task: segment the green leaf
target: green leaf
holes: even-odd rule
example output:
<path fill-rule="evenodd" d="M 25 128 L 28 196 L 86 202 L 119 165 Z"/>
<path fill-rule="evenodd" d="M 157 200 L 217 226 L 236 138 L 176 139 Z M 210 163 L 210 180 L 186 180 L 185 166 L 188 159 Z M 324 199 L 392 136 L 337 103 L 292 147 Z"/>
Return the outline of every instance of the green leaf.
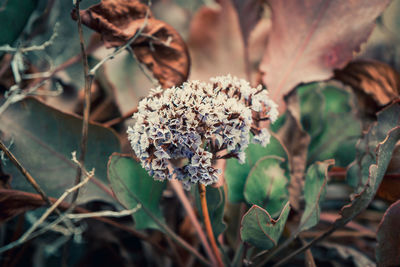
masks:
<path fill-rule="evenodd" d="M 326 192 L 326 188 L 328 179 L 328 169 L 330 165 L 334 165 L 334 160 L 327 160 L 323 162 L 317 162 L 310 166 L 307 171 L 306 175 L 304 191 L 305 201 L 305 209 L 302 215 L 298 231 L 299 232 L 307 230 L 315 226 L 319 222 L 320 216 L 320 203 L 324 198 Z"/>
<path fill-rule="evenodd" d="M 226 230 L 226 225 L 223 221 L 224 212 L 225 204 L 225 195 L 223 187 L 215 188 L 210 186 L 206 186 L 206 197 L 208 209 L 214 235 L 217 237 Z M 196 185 L 193 189 L 195 193 L 196 202 L 198 210 L 201 211 L 201 206 L 199 194 Z M 200 216 L 202 217 L 202 212 Z"/>
<path fill-rule="evenodd" d="M 71 160 L 71 152 L 80 150 L 82 122 L 81 118 L 56 110 L 33 98 L 28 98 L 9 107 L 0 117 L 0 137 L 6 145 L 12 144 L 10 150 L 20 162 L 31 174 L 49 196 L 58 197 L 68 188 L 74 184 L 77 166 Z M 80 204 L 97 198 L 106 201 L 115 201 L 111 196 L 111 190 L 103 183 L 107 183 L 107 161 L 109 156 L 120 149 L 120 144 L 117 136 L 113 131 L 96 124 L 89 124 L 89 130 L 85 166 L 88 171 L 95 167 L 95 175 L 82 191 L 78 200 Z M 14 166 L 11 162 L 7 161 L 4 171 L 12 175 L 12 185 L 13 189 L 31 192 L 35 192 L 32 187 Z"/>
<path fill-rule="evenodd" d="M 0 8 L 0 45 L 8 44 L 12 45 L 22 32 L 29 18 L 36 7 L 38 2 L 37 0 L 22 1 L 20 0 L 5 0 L 1 1 Z"/>
<path fill-rule="evenodd" d="M 358 185 L 356 191 L 356 196 L 352 202 L 342 208 L 341 216 L 335 223 L 336 227 L 342 226 L 350 221 L 362 211 L 367 208 L 369 204 L 375 195 L 384 176 L 390 161 L 396 144 L 400 139 L 400 103 L 398 102 L 391 105 L 378 113 L 378 121 L 370 130 L 364 138 L 357 144 L 358 152 L 357 159 L 353 163 L 347 175 L 353 181 L 358 181 Z"/>
<path fill-rule="evenodd" d="M 132 196 L 132 194 L 136 196 L 146 208 L 162 221 L 163 221 L 163 216 L 160 207 L 160 200 L 162 196 L 162 193 L 166 186 L 166 182 L 157 181 L 150 177 L 144 169 L 133 158 L 116 154 L 113 154 L 110 158 L 108 165 L 108 177 L 111 183 L 111 186 L 118 200 L 126 207 L 130 209 L 135 208 L 138 203 Z M 142 209 L 133 214 L 136 229 L 146 229 L 146 228 L 161 229 Z"/>
<path fill-rule="evenodd" d="M 281 166 L 285 161 L 285 159 L 274 156 L 266 156 L 257 161 L 251 170 L 246 181 L 244 195 L 247 202 L 254 205 L 257 205 L 266 209 L 270 214 L 274 215 L 280 212 L 288 199 L 288 193 L 287 186 L 289 179 L 285 171 Z"/>
<path fill-rule="evenodd" d="M 272 219 L 269 213 L 265 210 L 257 205 L 253 205 L 247 213 L 243 216 L 241 229 L 240 231 L 242 240 L 251 244 L 261 249 L 270 249 L 275 246 L 276 246 L 284 228 L 290 209 L 289 201 L 287 202 L 277 220 Z"/>
<path fill-rule="evenodd" d="M 356 115 L 354 98 L 351 92 L 332 83 L 312 83 L 298 88 L 297 90 L 300 101 L 301 117 L 301 121 L 303 128 L 307 131 L 311 138 L 311 142 L 309 146 L 307 163 L 310 164 L 314 162 L 333 158 L 338 166 L 347 166 L 350 162 L 354 160 L 356 154 L 355 145 L 358 139 L 361 135 L 361 124 Z"/>
<path fill-rule="evenodd" d="M 283 158 L 288 159 L 284 148 L 278 139 L 276 139 L 272 134 L 270 143 L 265 147 L 258 145 L 254 144 L 250 144 L 246 150 L 246 160 L 244 164 L 240 164 L 237 159 L 231 159 L 227 160 L 227 165 L 225 173 L 225 178 L 227 183 L 228 191 L 228 198 L 230 202 L 245 202 L 244 189 L 246 181 L 251 169 L 258 160 L 263 157 L 269 155 L 274 155 Z"/>

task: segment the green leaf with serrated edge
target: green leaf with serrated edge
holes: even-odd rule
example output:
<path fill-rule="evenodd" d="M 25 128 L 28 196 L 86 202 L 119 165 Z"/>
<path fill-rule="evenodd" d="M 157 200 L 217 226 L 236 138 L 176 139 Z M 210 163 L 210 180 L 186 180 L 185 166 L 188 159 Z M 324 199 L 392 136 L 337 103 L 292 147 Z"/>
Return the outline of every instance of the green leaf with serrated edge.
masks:
<path fill-rule="evenodd" d="M 315 226 L 319 222 L 320 214 L 320 203 L 324 198 L 326 192 L 326 188 L 328 179 L 328 170 L 329 166 L 334 165 L 334 160 L 328 160 L 321 162 L 317 162 L 311 165 L 308 169 L 306 173 L 304 192 L 305 202 L 305 209 L 302 215 L 299 227 L 298 228 L 298 232 L 304 231 L 309 229 Z"/>
<path fill-rule="evenodd" d="M 45 104 L 33 98 L 28 98 L 10 106 L 0 117 L 0 138 L 7 145 L 12 144 L 10 150 L 35 179 L 42 188 L 49 196 L 58 197 L 67 189 L 73 186 L 76 174 L 77 165 L 71 159 L 71 152 L 77 151 L 77 158 L 79 158 L 82 128 L 82 118 L 64 113 Z M 95 169 L 95 177 L 82 189 L 77 203 L 82 203 L 92 200 L 115 201 L 110 190 L 107 186 L 107 165 L 108 157 L 114 152 L 119 151 L 120 147 L 119 139 L 114 131 L 97 124 L 89 123 L 87 150 L 85 161 L 85 166 L 87 170 Z M 35 192 L 31 186 L 11 162 L 7 161 L 3 171 L 12 175 L 12 188 L 16 190 Z"/>
<path fill-rule="evenodd" d="M 263 157 L 269 155 L 273 155 L 287 159 L 287 156 L 284 148 L 278 139 L 275 138 L 273 134 L 272 134 L 270 142 L 265 148 L 257 144 L 250 144 L 246 150 L 246 159 L 244 164 L 240 164 L 237 159 L 231 159 L 227 160 L 227 166 L 225 172 L 225 179 L 227 184 L 228 190 L 228 200 L 231 202 L 245 202 L 244 193 L 244 189 L 247 177 L 251 169 L 258 160 Z"/>
<path fill-rule="evenodd" d="M 29 18 L 36 7 L 38 2 L 37 0 L 24 1 L 18 0 L 6 0 L 1 2 L 0 7 L 0 45 L 8 44 L 12 45 L 22 32 Z"/>
<path fill-rule="evenodd" d="M 290 209 L 289 201 L 287 202 L 277 220 L 272 219 L 268 212 L 262 208 L 254 204 L 247 213 L 243 217 L 240 231 L 242 240 L 251 244 L 261 249 L 270 249 L 275 246 L 278 242 L 284 228 Z"/>
<path fill-rule="evenodd" d="M 160 207 L 160 200 L 162 196 L 162 193 L 166 186 L 166 182 L 157 181 L 150 177 L 140 164 L 130 157 L 114 154 L 109 158 L 108 169 L 108 177 L 110 181 L 112 189 L 118 199 L 126 208 L 130 209 L 135 208 L 138 204 L 131 195 L 132 194 L 139 198 L 143 205 L 162 221 L 163 221 L 163 216 Z M 160 229 L 158 225 L 142 210 L 140 210 L 133 214 L 136 229 L 148 229 L 146 228 Z"/>
<path fill-rule="evenodd" d="M 353 162 L 348 170 L 346 180 L 351 186 L 355 187 L 358 193 L 362 190 L 368 179 L 369 170 L 369 166 L 375 163 L 377 155 L 375 152 L 376 148 L 386 137 L 389 131 L 400 124 L 398 112 L 400 112 L 399 103 L 396 103 L 378 113 L 377 125 L 372 126 L 372 127 L 364 138 L 360 139 L 356 145 L 357 153 L 357 159 Z"/>
<path fill-rule="evenodd" d="M 223 187 L 215 188 L 210 186 L 206 186 L 206 197 L 208 210 L 213 231 L 214 235 L 217 237 L 226 230 L 226 223 L 223 222 L 224 211 L 225 205 L 225 195 Z M 192 188 L 195 195 L 197 208 L 201 212 L 201 205 L 198 191 L 196 185 Z M 204 216 L 200 213 L 201 219 Z"/>
<path fill-rule="evenodd" d="M 288 193 L 287 186 L 289 179 L 285 170 L 280 166 L 286 161 L 282 158 L 274 156 L 265 156 L 256 162 L 249 174 L 245 185 L 244 194 L 245 198 L 248 203 L 260 206 L 267 210 L 273 216 L 281 211 L 288 198 Z"/>
<path fill-rule="evenodd" d="M 378 118 L 377 122 L 370 130 L 364 138 L 359 142 L 358 147 L 359 152 L 356 161 L 352 164 L 353 168 L 362 168 L 357 171 L 352 171 L 348 172 L 348 176 L 357 174 L 357 178 L 354 177 L 351 179 L 360 181 L 356 191 L 357 194 L 352 202 L 342 208 L 341 217 L 335 221 L 335 227 L 339 227 L 343 226 L 350 221 L 367 207 L 375 195 L 384 176 L 390 161 L 396 144 L 400 139 L 400 102 L 396 102 L 378 113 Z M 368 159 L 365 155 L 369 155 Z"/>
<path fill-rule="evenodd" d="M 301 113 L 301 122 L 303 127 L 311 137 L 311 142 L 309 146 L 307 164 L 311 164 L 315 161 L 333 158 L 338 166 L 347 166 L 350 162 L 354 160 L 356 151 L 355 146 L 357 140 L 361 135 L 361 121 L 356 117 L 354 95 L 348 90 L 342 88 L 340 84 L 332 83 L 314 83 L 298 87 L 297 92 L 299 97 Z"/>

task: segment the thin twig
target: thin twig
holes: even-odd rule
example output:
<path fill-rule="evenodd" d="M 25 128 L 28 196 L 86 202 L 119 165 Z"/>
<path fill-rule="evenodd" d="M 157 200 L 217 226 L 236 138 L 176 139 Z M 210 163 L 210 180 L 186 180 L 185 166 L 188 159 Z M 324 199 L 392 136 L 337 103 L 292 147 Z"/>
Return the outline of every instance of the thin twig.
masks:
<path fill-rule="evenodd" d="M 104 58 L 91 69 L 90 72 L 91 75 L 94 75 L 97 70 L 106 62 L 111 59 L 112 59 L 117 55 L 126 49 L 140 36 L 147 25 L 148 24 L 149 10 L 150 9 L 148 9 L 144 18 L 144 21 L 142 25 L 132 38 L 129 39 L 127 43 L 124 44 L 124 45 L 117 48 L 116 48 L 114 52 L 108 55 Z M 80 17 L 78 14 L 78 19 L 80 19 Z"/>
<path fill-rule="evenodd" d="M 131 209 L 119 211 L 102 211 L 86 213 L 78 214 L 67 214 L 66 217 L 70 219 L 78 220 L 96 217 L 117 217 L 117 218 L 131 215 L 135 213 L 141 208 L 141 204 L 137 204 L 137 206 Z"/>
<path fill-rule="evenodd" d="M 120 179 L 119 181 L 131 198 L 132 198 L 138 203 L 142 204 L 142 209 L 159 227 L 177 243 L 183 248 L 190 252 L 193 255 L 202 263 L 207 266 L 210 266 L 210 262 L 206 259 L 195 249 L 183 239 L 179 236 L 165 224 L 158 219 L 141 201 L 128 187 L 123 180 Z"/>
<path fill-rule="evenodd" d="M 111 127 L 124 121 L 127 119 L 132 117 L 138 110 L 138 108 L 136 107 L 129 111 L 125 114 L 120 117 L 118 117 L 104 123 L 103 122 L 103 126 L 107 127 Z"/>
<path fill-rule="evenodd" d="M 36 181 L 31 175 L 21 164 L 16 158 L 9 150 L 5 145 L 0 139 L 0 148 L 4 153 L 11 161 L 14 165 L 23 175 L 27 180 L 40 195 L 45 202 L 49 205 L 53 205 L 52 204 L 45 192 L 42 189 Z"/>
<path fill-rule="evenodd" d="M 183 190 L 181 183 L 176 180 L 172 179 L 170 182 L 172 188 L 175 192 L 180 201 L 184 207 L 188 216 L 191 221 L 202 244 L 205 250 L 207 255 L 211 261 L 214 267 L 217 263 L 216 259 L 208 242 L 205 234 L 202 228 L 190 203 Z"/>
<path fill-rule="evenodd" d="M 216 257 L 217 258 L 218 266 L 222 267 L 224 266 L 218 246 L 217 246 L 212 227 L 210 219 L 207 205 L 206 194 L 206 186 L 200 183 L 199 182 L 198 187 L 199 193 L 202 210 L 204 222 L 207 234 L 213 250 Z"/>
<path fill-rule="evenodd" d="M 280 266 L 284 264 L 300 253 L 304 252 L 306 250 L 318 242 L 327 237 L 331 234 L 336 230 L 336 227 L 331 227 L 330 229 L 325 232 L 308 243 L 307 243 L 300 248 L 290 254 L 282 259 L 280 261 L 273 265 L 273 267 L 277 267 Z"/>
<path fill-rule="evenodd" d="M 69 194 L 77 190 L 81 187 L 85 185 L 94 175 L 94 170 L 92 170 L 86 178 L 76 185 L 66 190 L 57 201 L 52 204 L 40 218 L 17 240 L 8 244 L 8 245 L 4 246 L 0 248 L 0 253 L 2 253 L 17 246 L 22 244 L 33 237 L 33 235 L 32 235 L 37 228 L 44 222 L 51 213 L 57 209 L 57 208 L 64 200 Z M 61 221 L 63 216 L 65 216 L 66 215 L 62 215 L 57 219 Z"/>
<path fill-rule="evenodd" d="M 129 45 L 127 48 L 127 49 L 130 54 L 134 59 L 137 63 L 138 66 L 141 71 L 145 76 L 154 86 L 158 86 L 159 84 L 158 80 L 155 79 L 149 74 L 147 72 L 143 67 L 141 62 L 138 59 L 135 54 L 133 50 Z"/>
<path fill-rule="evenodd" d="M 85 158 L 87 149 L 88 129 L 90 110 L 91 86 L 93 80 L 93 76 L 89 72 L 89 68 L 86 50 L 84 40 L 82 28 L 82 23 L 80 15 L 80 0 L 75 2 L 75 7 L 77 15 L 77 22 L 80 44 L 85 79 L 84 96 L 84 108 L 82 126 L 82 130 L 80 148 L 80 156 L 79 160 L 82 166 L 84 166 Z M 82 168 L 78 166 L 75 180 L 75 184 L 79 184 L 81 180 L 82 172 Z M 73 195 L 72 200 L 73 204 L 77 199 L 79 194 L 79 190 L 76 190 Z"/>

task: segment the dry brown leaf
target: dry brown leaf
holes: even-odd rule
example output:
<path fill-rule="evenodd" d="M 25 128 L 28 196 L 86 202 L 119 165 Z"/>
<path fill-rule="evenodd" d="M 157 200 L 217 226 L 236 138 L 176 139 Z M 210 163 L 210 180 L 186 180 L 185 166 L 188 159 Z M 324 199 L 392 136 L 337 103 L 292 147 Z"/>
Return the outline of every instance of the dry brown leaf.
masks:
<path fill-rule="evenodd" d="M 146 19 L 146 14 L 148 7 L 139 1 L 109 0 L 103 0 L 102 2 L 87 9 L 80 11 L 82 23 L 101 34 L 106 47 L 115 47 L 124 45 L 145 25 L 141 34 L 131 45 L 132 48 L 138 60 L 147 66 L 163 87 L 171 87 L 175 85 L 179 85 L 187 79 L 189 73 L 190 59 L 186 45 L 178 32 L 174 30 L 171 26 L 161 21 L 155 19 L 150 15 Z M 77 19 L 76 12 L 72 12 L 72 18 Z"/>
<path fill-rule="evenodd" d="M 0 189 L 0 224 L 24 212 L 38 208 L 46 204 L 44 200 L 42 199 L 40 195 L 16 190 L 6 189 Z"/>
<path fill-rule="evenodd" d="M 279 102 L 299 83 L 323 80 L 332 76 L 332 69 L 344 67 L 353 56 L 354 51 L 358 51 L 362 43 L 366 41 L 374 26 L 374 21 L 390 2 L 390 0 L 373 0 L 369 1 L 355 0 L 351 1 L 345 0 L 330 1 L 326 0 L 304 0 L 292 1 L 271 0 L 267 1 L 272 11 L 272 25 L 268 44 L 260 67 L 263 82 L 272 93 L 272 98 Z"/>
<path fill-rule="evenodd" d="M 361 91 L 369 96 L 380 106 L 386 105 L 400 96 L 400 74 L 390 66 L 384 63 L 376 61 L 356 61 L 348 64 L 344 69 L 335 71 L 335 79 L 339 80 L 357 90 Z"/>
<path fill-rule="evenodd" d="M 189 39 L 188 43 L 192 59 L 191 79 L 207 80 L 214 76 L 230 74 L 243 78 L 245 77 L 244 46 L 242 38 L 237 15 L 233 6 L 230 0 L 221 0 L 219 4 L 212 7 L 206 6 L 200 8 L 191 21 Z"/>
<path fill-rule="evenodd" d="M 239 17 L 239 22 L 244 43 L 247 45 L 250 34 L 259 21 L 261 17 L 264 10 L 264 0 L 249 0 L 245 1 L 241 0 L 232 0 Z"/>

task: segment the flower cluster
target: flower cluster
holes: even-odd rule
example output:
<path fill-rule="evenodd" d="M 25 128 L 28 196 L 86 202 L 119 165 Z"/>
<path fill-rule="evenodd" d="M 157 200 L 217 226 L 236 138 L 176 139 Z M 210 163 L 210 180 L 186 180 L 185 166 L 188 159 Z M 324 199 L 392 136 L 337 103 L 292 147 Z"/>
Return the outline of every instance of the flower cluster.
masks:
<path fill-rule="evenodd" d="M 254 135 L 252 142 L 267 146 L 270 136 L 266 128 L 260 129 L 259 122 L 263 120 L 275 121 L 278 115 L 277 105 L 269 99 L 267 91 L 260 86 L 253 88 L 247 81 L 229 76 L 211 78 L 209 83 L 194 81 L 186 82 L 180 87 L 175 87 L 164 90 L 160 88 L 153 89 L 148 97 L 139 102 L 138 112 L 134 116 L 134 125 L 128 128 L 128 136 L 134 151 L 143 166 L 151 176 L 158 180 L 171 179 L 175 173 L 177 179 L 182 181 L 185 188 L 190 188 L 191 185 L 199 182 L 206 185 L 217 182 L 219 171 L 212 166 L 216 159 L 235 157 L 242 163 L 246 160 L 244 151 L 250 141 L 250 131 Z"/>

